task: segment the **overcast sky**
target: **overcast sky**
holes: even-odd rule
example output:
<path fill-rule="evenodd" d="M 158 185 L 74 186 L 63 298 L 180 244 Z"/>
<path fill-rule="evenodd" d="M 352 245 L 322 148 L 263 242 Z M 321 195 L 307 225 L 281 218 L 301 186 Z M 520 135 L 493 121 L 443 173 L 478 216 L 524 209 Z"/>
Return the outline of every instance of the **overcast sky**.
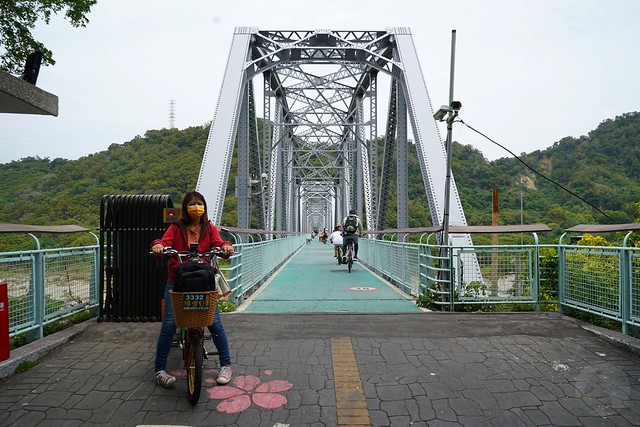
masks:
<path fill-rule="evenodd" d="M 0 164 L 30 156 L 74 159 L 107 149 L 112 143 L 124 143 L 149 130 L 169 127 L 169 101 L 175 100 L 175 124 L 179 129 L 208 123 L 213 117 L 235 26 L 245 26 L 268 30 L 383 30 L 390 27 L 410 27 L 432 103 L 435 108 L 448 102 L 451 43 L 451 30 L 457 30 L 455 80 L 455 98 L 462 102 L 461 119 L 517 154 L 543 149 L 566 136 L 579 137 L 596 128 L 600 122 L 640 108 L 640 0 L 388 0 L 346 1 L 262 0 L 211 1 L 199 0 L 100 0 L 89 15 L 88 28 L 75 29 L 60 17 L 37 27 L 33 34 L 54 52 L 55 66 L 41 68 L 37 86 L 59 96 L 59 117 L 0 114 Z M 454 140 L 477 147 L 490 161 L 510 154 L 457 123 L 454 128 Z"/>

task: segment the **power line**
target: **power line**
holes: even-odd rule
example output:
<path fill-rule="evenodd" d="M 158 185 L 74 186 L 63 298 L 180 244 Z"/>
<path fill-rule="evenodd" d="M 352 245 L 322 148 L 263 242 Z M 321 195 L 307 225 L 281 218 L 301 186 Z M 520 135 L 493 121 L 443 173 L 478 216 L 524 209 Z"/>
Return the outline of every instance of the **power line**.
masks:
<path fill-rule="evenodd" d="M 458 118 L 457 122 L 458 121 L 466 126 L 473 131 L 477 133 L 509 153 L 527 168 L 533 172 L 537 175 L 547 180 L 585 203 L 593 208 L 607 218 L 615 223 L 615 220 L 608 215 L 596 206 L 591 203 L 559 183 L 541 173 L 534 169 L 530 166 L 518 156 L 514 153 L 505 147 L 481 132 L 464 122 L 462 119 Z"/>

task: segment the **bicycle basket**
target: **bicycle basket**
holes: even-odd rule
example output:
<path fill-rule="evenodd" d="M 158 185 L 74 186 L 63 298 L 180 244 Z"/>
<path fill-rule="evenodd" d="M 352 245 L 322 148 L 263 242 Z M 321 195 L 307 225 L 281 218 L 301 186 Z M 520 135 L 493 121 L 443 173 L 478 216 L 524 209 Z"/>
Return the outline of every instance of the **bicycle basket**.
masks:
<path fill-rule="evenodd" d="M 211 325 L 213 322 L 218 296 L 218 291 L 192 292 L 175 292 L 170 290 L 171 301 L 174 314 L 175 322 L 178 327 L 202 327 Z"/>

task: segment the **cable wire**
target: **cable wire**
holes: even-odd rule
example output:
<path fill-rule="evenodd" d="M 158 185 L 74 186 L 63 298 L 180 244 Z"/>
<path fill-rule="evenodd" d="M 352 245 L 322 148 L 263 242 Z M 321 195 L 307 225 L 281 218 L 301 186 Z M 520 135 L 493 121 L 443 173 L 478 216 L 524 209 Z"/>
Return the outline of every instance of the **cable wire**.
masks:
<path fill-rule="evenodd" d="M 559 183 L 539 172 L 534 169 L 530 166 L 518 156 L 510 150 L 505 147 L 492 139 L 483 133 L 464 122 L 463 120 L 458 117 L 458 121 L 463 124 L 467 127 L 503 149 L 509 153 L 527 168 L 533 172 L 537 175 L 543 178 L 556 185 L 568 193 L 572 195 L 585 203 L 590 206 L 610 220 L 615 223 L 616 221 L 596 206 L 591 203 L 572 191 L 568 189 Z"/>

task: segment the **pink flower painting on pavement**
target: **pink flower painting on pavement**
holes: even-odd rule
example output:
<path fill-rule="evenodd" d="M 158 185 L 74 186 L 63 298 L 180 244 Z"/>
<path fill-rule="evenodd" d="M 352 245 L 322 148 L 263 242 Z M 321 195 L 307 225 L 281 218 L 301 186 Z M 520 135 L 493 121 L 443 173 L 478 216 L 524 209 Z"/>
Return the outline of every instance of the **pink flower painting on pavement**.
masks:
<path fill-rule="evenodd" d="M 273 380 L 262 383 L 258 377 L 250 375 L 236 377 L 233 381 L 233 386 L 228 385 L 212 387 L 206 390 L 210 399 L 223 399 L 216 407 L 217 412 L 232 413 L 236 413 L 241 412 L 250 407 L 252 403 L 259 407 L 266 409 L 275 409 L 283 406 L 288 402 L 287 397 L 279 393 L 287 391 L 293 387 L 293 384 L 285 380 Z M 265 371 L 265 374 L 269 375 L 272 373 Z"/>

